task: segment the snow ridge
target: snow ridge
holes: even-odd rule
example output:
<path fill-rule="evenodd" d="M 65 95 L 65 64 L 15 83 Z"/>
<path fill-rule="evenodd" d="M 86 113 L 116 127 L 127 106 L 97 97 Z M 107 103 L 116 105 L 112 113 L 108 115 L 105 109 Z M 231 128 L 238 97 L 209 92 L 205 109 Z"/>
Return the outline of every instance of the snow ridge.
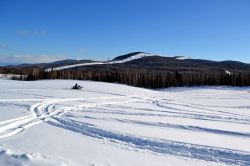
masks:
<path fill-rule="evenodd" d="M 48 165 L 52 166 L 63 165 L 62 163 L 59 163 L 52 160 L 51 159 L 49 160 L 47 159 L 49 158 L 45 157 L 38 153 L 33 154 L 21 153 L 22 154 L 15 153 L 9 150 L 7 150 L 0 148 L 0 165 L 17 166 L 39 166 Z"/>

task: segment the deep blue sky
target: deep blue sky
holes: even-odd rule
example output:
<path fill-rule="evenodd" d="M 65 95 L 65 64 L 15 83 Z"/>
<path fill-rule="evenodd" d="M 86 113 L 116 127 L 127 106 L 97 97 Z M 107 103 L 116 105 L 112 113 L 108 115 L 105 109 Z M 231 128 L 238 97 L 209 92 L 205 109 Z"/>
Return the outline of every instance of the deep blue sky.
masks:
<path fill-rule="evenodd" d="M 95 59 L 103 59 L 112 58 L 118 55 L 136 51 L 142 51 L 162 54 L 168 56 L 175 56 L 179 55 L 214 60 L 237 60 L 250 63 L 250 0 L 0 0 L 0 63 L 6 61 L 43 61 L 56 60 L 62 58 Z"/>

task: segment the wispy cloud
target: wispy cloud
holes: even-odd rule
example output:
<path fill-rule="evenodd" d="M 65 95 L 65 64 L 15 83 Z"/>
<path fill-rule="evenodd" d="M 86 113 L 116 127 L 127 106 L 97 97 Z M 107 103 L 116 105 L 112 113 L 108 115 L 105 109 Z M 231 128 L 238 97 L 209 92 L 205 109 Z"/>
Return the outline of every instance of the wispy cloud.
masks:
<path fill-rule="evenodd" d="M 16 30 L 16 34 L 22 36 L 43 36 L 47 35 L 47 31 L 45 30 Z"/>
<path fill-rule="evenodd" d="M 0 49 L 8 48 L 8 45 L 1 43 L 0 44 Z"/>
<path fill-rule="evenodd" d="M 87 50 L 84 48 L 80 48 L 79 51 L 81 52 L 85 52 Z"/>
<path fill-rule="evenodd" d="M 29 64 L 36 63 L 48 63 L 65 59 L 63 56 L 59 56 L 45 55 L 20 55 L 4 56 L 0 55 L 0 62 L 3 64 L 16 64 L 31 63 Z"/>

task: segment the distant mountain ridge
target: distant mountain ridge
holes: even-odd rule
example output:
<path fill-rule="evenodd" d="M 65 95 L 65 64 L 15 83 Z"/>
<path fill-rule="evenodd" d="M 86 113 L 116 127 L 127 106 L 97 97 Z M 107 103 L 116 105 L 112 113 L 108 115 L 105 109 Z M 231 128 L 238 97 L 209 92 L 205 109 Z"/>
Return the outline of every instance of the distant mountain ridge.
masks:
<path fill-rule="evenodd" d="M 188 57 L 177 56 L 173 57 L 167 57 L 156 54 L 147 53 L 143 52 L 134 52 L 115 57 L 109 61 L 103 61 L 81 60 L 67 59 L 50 63 L 28 64 L 17 65 L 9 66 L 11 68 L 30 68 L 30 67 L 43 69 L 48 71 L 55 70 L 84 70 L 85 67 L 89 68 L 97 66 L 101 67 L 102 66 L 113 68 L 124 68 L 128 67 L 128 70 L 133 69 L 138 69 L 166 71 L 173 71 L 178 70 L 176 71 L 201 70 L 222 70 L 245 71 L 250 71 L 250 64 L 245 63 L 236 61 L 230 61 L 232 60 L 217 62 L 217 61 L 198 59 L 192 59 Z"/>
<path fill-rule="evenodd" d="M 248 86 L 250 86 L 250 64 L 236 61 L 223 61 L 219 62 L 210 60 L 196 59 L 192 59 L 188 57 L 179 56 L 173 57 L 167 57 L 156 54 L 141 52 L 133 52 L 131 53 L 119 56 L 109 61 L 76 60 L 69 59 L 45 64 L 26 64 L 15 66 L 0 67 L 0 73 L 4 74 L 8 73 L 24 75 L 26 80 L 49 79 L 70 79 L 89 80 L 111 82 L 117 82 L 140 87 L 151 88 L 161 88 L 173 86 L 216 85 Z"/>
<path fill-rule="evenodd" d="M 58 69 L 67 70 L 73 70 L 75 69 L 80 70 L 84 70 L 84 68 L 91 68 L 92 65 L 94 69 L 97 66 L 101 67 L 102 66 L 113 68 L 122 68 L 127 70 L 140 69 L 150 70 L 155 71 L 153 70 L 166 71 L 176 71 L 174 70 L 180 71 L 197 70 L 195 71 L 204 70 L 214 70 L 218 71 L 219 70 L 223 71 L 227 70 L 240 71 L 246 71 L 250 70 L 250 64 L 240 62 L 236 61 L 223 61 L 219 62 L 210 60 L 194 59 L 187 57 L 167 57 L 161 56 L 157 54 L 153 54 L 142 52 L 135 52 L 127 54 L 116 57 L 110 61 L 98 62 L 94 62 L 88 61 L 90 62 L 83 61 L 79 62 L 75 62 L 76 66 L 72 65 L 69 67 L 61 67 Z"/>
<path fill-rule="evenodd" d="M 135 52 L 137 53 L 132 53 L 124 55 L 117 57 L 110 61 L 106 61 L 92 62 L 79 62 L 74 64 L 66 65 L 61 64 L 63 65 L 56 67 L 50 67 L 44 70 L 47 72 L 54 71 L 64 70 L 74 68 L 84 67 L 88 66 L 105 65 L 121 64 L 138 59 L 140 59 L 144 57 L 151 56 L 155 56 L 155 55 L 147 53 L 141 52 Z"/>
<path fill-rule="evenodd" d="M 145 53 L 143 52 L 134 52 L 130 53 L 118 56 L 113 59 L 114 60 L 122 60 L 127 58 L 133 56 L 137 55 L 141 53 Z"/>

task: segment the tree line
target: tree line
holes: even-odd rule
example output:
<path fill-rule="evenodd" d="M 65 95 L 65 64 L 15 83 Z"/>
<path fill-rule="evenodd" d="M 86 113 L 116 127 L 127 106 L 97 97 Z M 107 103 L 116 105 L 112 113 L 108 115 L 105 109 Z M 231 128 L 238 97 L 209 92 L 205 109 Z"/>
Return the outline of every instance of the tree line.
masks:
<path fill-rule="evenodd" d="M 96 71 L 91 70 L 87 71 L 76 71 L 68 70 L 58 71 L 46 72 L 42 69 L 37 68 L 17 69 L 0 68 L 0 73 L 7 74 L 7 73 L 24 75 L 25 76 L 18 79 L 28 81 L 46 79 L 65 79 L 88 80 L 120 83 L 138 87 L 151 88 L 161 88 L 181 86 L 193 86 L 212 85 L 245 86 L 250 86 L 250 72 L 234 72 L 230 74 L 219 71 L 218 72 L 212 71 L 199 71 L 201 72 L 194 71 L 190 71 L 182 72 L 178 71 L 153 72 L 138 71 L 134 70 L 124 71 L 100 70 Z"/>

